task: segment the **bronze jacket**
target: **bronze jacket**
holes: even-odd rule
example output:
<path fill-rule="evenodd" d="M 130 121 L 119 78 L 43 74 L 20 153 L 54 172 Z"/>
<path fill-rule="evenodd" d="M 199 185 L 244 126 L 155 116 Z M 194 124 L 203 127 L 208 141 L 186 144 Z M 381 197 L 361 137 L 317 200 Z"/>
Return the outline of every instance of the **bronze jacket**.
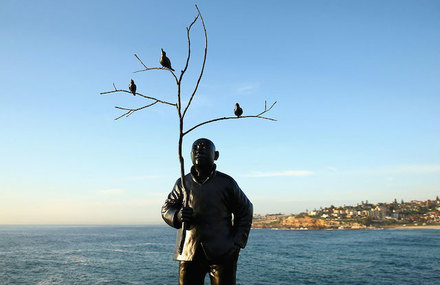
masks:
<path fill-rule="evenodd" d="M 178 229 L 176 244 L 174 255 L 174 260 L 185 261 L 191 261 L 198 246 L 201 246 L 207 259 L 213 261 L 220 260 L 236 252 L 237 247 L 244 248 L 246 244 L 251 226 L 253 213 L 253 205 L 239 187 L 233 178 L 214 169 L 209 178 L 204 181 L 198 181 L 192 167 L 191 172 L 184 177 L 186 187 L 190 190 L 189 201 L 189 207 L 193 208 L 194 216 L 194 221 L 187 231 L 183 251 L 180 255 L 178 251 L 180 243 L 182 230 L 180 220 L 176 217 L 183 205 L 184 194 L 181 188 L 181 183 L 179 178 L 172 191 L 169 195 L 162 208 L 162 216 L 166 223 L 171 226 Z"/>

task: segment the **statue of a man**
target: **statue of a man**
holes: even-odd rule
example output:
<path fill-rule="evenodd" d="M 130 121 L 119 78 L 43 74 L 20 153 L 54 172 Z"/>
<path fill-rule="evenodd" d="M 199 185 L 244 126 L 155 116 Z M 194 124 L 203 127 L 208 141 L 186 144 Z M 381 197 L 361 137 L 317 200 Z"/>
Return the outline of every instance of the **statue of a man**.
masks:
<path fill-rule="evenodd" d="M 179 268 L 179 284 L 193 285 L 204 284 L 205 274 L 209 273 L 211 284 L 236 284 L 236 269 L 240 248 L 245 248 L 251 226 L 253 213 L 253 206 L 232 177 L 216 170 L 215 160 L 220 156 L 212 141 L 202 138 L 195 141 L 192 146 L 191 155 L 193 166 L 190 173 L 184 177 L 185 185 L 189 191 L 189 207 L 183 207 L 184 192 L 181 187 L 181 182 L 179 178 L 162 208 L 162 217 L 168 225 L 178 229 L 174 259 L 180 261 Z M 188 225 L 183 250 L 179 254 L 179 249 L 182 231 L 182 222 Z"/>

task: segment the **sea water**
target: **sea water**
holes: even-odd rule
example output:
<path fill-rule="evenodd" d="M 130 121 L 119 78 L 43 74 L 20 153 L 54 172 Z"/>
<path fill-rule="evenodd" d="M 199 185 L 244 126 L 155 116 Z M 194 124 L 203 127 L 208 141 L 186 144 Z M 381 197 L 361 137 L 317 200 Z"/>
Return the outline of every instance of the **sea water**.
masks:
<path fill-rule="evenodd" d="M 298 231 L 259 229 L 252 229 L 246 249 L 240 252 L 237 275 L 237 284 L 440 284 L 440 229 L 349 230 L 317 231 Z M 0 284 L 177 284 L 178 262 L 171 260 L 175 242 L 175 230 L 166 226 L 0 226 Z M 207 277 L 205 284 L 210 284 Z"/>

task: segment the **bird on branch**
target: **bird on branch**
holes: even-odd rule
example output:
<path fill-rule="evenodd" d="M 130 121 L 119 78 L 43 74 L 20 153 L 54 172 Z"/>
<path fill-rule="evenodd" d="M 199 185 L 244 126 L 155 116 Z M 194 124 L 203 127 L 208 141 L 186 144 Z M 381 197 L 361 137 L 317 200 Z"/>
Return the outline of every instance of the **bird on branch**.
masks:
<path fill-rule="evenodd" d="M 238 117 L 239 117 L 243 114 L 243 110 L 240 106 L 239 103 L 236 103 L 235 105 L 234 114 Z"/>
<path fill-rule="evenodd" d="M 137 87 L 136 86 L 133 79 L 131 79 L 131 81 L 129 85 L 129 89 L 134 96 L 136 95 L 136 91 Z"/>
<path fill-rule="evenodd" d="M 164 67 L 169 69 L 173 71 L 175 71 L 171 66 L 171 64 L 170 59 L 166 56 L 166 52 L 162 49 L 161 48 L 161 53 L 160 64 Z"/>

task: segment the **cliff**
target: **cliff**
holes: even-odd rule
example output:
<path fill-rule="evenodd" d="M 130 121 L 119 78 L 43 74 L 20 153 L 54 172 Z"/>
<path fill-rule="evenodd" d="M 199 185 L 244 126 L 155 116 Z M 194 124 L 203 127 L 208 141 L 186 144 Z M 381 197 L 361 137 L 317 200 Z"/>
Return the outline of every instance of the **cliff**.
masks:
<path fill-rule="evenodd" d="M 270 215 L 266 216 L 258 216 L 254 217 L 253 226 L 255 228 L 272 228 L 295 229 L 320 229 L 318 230 L 327 229 L 362 229 L 367 228 L 366 226 L 355 222 L 340 221 L 330 220 L 325 220 L 325 219 L 306 216 L 302 217 L 291 216 L 281 215 Z"/>

